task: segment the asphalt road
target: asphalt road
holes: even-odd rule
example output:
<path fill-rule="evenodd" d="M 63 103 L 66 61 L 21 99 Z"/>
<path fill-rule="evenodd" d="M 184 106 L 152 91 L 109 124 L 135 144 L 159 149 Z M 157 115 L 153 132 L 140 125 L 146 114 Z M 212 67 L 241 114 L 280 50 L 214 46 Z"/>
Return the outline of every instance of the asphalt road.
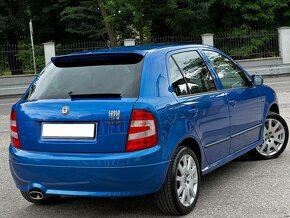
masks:
<path fill-rule="evenodd" d="M 290 145 L 285 151 L 280 158 L 274 160 L 262 161 L 256 161 L 246 156 L 240 158 L 203 177 L 199 199 L 193 212 L 186 217 L 290 217 Z M 59 204 L 47 206 L 35 206 L 25 201 L 15 187 L 14 183 L 10 175 L 8 163 L 8 155 L 9 133 L 7 133 L 10 107 L 12 103 L 18 100 L 11 98 L 9 99 L 0 99 L 0 217 L 112 217 L 165 217 L 158 209 L 155 204 L 152 196 L 115 199 L 93 198 L 65 198 L 61 200 Z M 278 93 L 281 110 L 281 114 L 285 117 L 290 127 L 290 77 L 265 78 L 265 83 L 273 87 Z"/>

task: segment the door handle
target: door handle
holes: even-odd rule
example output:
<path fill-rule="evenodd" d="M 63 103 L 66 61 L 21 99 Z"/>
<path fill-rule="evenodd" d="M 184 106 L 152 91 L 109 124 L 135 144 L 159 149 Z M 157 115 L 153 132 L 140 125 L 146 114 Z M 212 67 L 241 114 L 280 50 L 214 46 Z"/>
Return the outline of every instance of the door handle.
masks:
<path fill-rule="evenodd" d="M 231 105 L 233 107 L 235 107 L 237 103 L 237 101 L 235 100 L 231 100 L 229 101 L 229 105 Z"/>
<path fill-rule="evenodd" d="M 198 109 L 195 107 L 190 107 L 192 108 L 188 110 L 188 113 L 193 114 L 191 115 L 196 116 L 197 112 L 198 114 Z"/>

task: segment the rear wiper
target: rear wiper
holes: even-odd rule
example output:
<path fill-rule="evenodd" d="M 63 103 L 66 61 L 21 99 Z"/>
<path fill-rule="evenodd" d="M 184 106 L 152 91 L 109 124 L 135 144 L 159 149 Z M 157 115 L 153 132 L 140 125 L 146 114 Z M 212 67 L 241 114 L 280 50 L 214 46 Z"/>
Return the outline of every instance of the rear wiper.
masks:
<path fill-rule="evenodd" d="M 119 93 L 73 93 L 72 91 L 67 94 L 71 97 L 69 98 L 95 98 L 93 97 L 100 98 L 121 98 L 121 94 Z"/>

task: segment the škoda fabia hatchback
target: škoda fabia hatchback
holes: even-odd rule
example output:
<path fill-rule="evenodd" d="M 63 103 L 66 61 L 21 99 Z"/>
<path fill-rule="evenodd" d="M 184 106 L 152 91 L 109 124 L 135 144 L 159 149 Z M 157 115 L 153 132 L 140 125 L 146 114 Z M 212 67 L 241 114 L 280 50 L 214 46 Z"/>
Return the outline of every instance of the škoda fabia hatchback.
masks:
<path fill-rule="evenodd" d="M 17 187 L 25 199 L 33 203 L 42 204 L 52 202 L 64 195 L 74 196 L 117 197 L 146 195 L 154 192 L 156 201 L 162 211 L 168 214 L 182 215 L 191 212 L 197 200 L 201 182 L 201 176 L 248 152 L 259 159 L 269 159 L 278 157 L 285 149 L 288 139 L 288 126 L 280 114 L 275 92 L 264 84 L 261 76 L 250 75 L 226 54 L 212 47 L 200 45 L 157 45 L 155 46 L 118 48 L 54 57 L 33 82 L 19 102 L 11 108 L 11 127 L 10 168 Z"/>

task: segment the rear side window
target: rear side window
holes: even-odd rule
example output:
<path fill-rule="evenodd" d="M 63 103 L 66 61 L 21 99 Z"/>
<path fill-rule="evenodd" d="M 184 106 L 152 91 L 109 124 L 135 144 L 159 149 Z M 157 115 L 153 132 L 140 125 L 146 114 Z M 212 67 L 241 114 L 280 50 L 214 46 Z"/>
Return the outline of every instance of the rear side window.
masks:
<path fill-rule="evenodd" d="M 189 52 L 179 53 L 172 56 L 173 60 L 175 61 L 183 75 L 187 84 L 188 88 L 190 94 L 194 94 L 204 92 L 212 91 L 216 90 L 216 88 L 212 77 L 205 63 L 198 53 L 197 51 L 191 51 Z"/>
<path fill-rule="evenodd" d="M 140 79 L 141 75 L 142 61 L 143 57 L 123 59 L 112 57 L 106 56 L 106 58 L 99 59 L 99 61 L 97 56 L 96 59 L 89 61 L 75 59 L 70 62 L 61 60 L 55 63 L 57 64 L 52 63 L 45 69 L 34 83 L 25 98 L 29 100 L 48 99 L 61 99 L 70 98 L 68 93 L 87 94 L 105 94 L 112 93 L 119 94 L 123 97 L 133 98 L 139 96 Z"/>
<path fill-rule="evenodd" d="M 176 64 L 172 58 L 173 57 L 170 57 L 169 62 L 170 80 L 172 83 L 172 85 L 177 96 L 184 95 L 190 94 L 189 93 L 188 88 L 185 80 Z"/>

